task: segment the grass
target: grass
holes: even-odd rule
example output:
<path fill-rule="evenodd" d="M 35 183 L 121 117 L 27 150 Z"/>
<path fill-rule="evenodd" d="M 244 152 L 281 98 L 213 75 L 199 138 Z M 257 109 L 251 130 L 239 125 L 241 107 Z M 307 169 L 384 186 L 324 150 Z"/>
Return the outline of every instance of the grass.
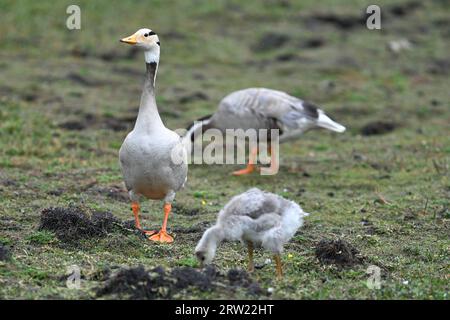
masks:
<path fill-rule="evenodd" d="M 37 231 L 41 210 L 51 206 L 80 205 L 92 210 L 108 210 L 124 221 L 132 218 L 129 203 L 111 196 L 106 189 L 124 189 L 118 163 L 118 148 L 132 126 L 139 100 L 144 60 L 141 53 L 128 60 L 129 49 L 117 40 L 143 26 L 151 27 L 160 35 L 162 54 L 157 83 L 157 99 L 163 120 L 172 129 L 184 127 L 193 120 L 214 111 L 219 100 L 227 93 L 244 87 L 261 86 L 282 90 L 319 104 L 333 117 L 349 129 L 343 134 L 315 131 L 288 145 L 281 145 L 281 170 L 273 177 L 252 176 L 236 178 L 228 174 L 239 166 L 190 165 L 187 187 L 177 194 L 176 206 L 198 210 L 198 214 L 190 215 L 180 209 L 168 222 L 171 228 L 212 224 L 221 207 L 234 195 L 254 186 L 283 195 L 299 203 L 310 214 L 304 227 L 287 246 L 283 258 L 285 277 L 280 283 L 275 280 L 273 268 L 268 265 L 251 276 L 265 288 L 274 287 L 273 298 L 304 299 L 448 299 L 449 267 L 449 146 L 448 121 L 450 114 L 448 95 L 449 33 L 442 25 L 447 20 L 445 2 L 429 1 L 401 16 L 391 14 L 392 1 L 382 1 L 382 31 L 369 31 L 361 25 L 344 31 L 330 23 L 308 23 L 316 13 L 357 16 L 371 3 L 357 0 L 338 4 L 334 1 L 255 1 L 198 1 L 195 6 L 186 1 L 152 1 L 151 5 L 133 1 L 121 1 L 112 6 L 106 1 L 77 1 L 82 10 L 82 30 L 69 32 L 65 27 L 67 1 L 3 1 L 0 5 L 0 71 L 0 242 L 11 248 L 12 260 L 0 262 L 0 299 L 49 298 L 94 299 L 93 289 L 101 283 L 90 276 L 110 266 L 197 266 L 192 252 L 202 232 L 176 233 L 174 245 L 157 245 L 133 236 L 111 235 L 98 241 L 86 241 L 78 248 L 66 248 L 49 232 Z M 343 269 L 321 265 L 314 255 L 315 244 L 323 238 L 343 238 L 357 248 L 366 259 L 364 264 Z M 233 267 L 246 268 L 244 248 L 238 243 L 226 243 L 219 248 L 215 263 L 223 272 Z M 388 120 L 400 124 L 394 131 L 383 135 L 362 136 L 359 129 L 374 120 Z M 162 203 L 144 202 L 143 225 L 156 226 L 162 221 Z M 289 40 L 284 44 L 266 51 L 254 51 L 254 46 L 268 33 L 284 34 Z M 66 267 L 77 264 L 84 276 L 80 290 L 67 289 L 65 283 Z M 381 267 L 382 285 L 379 291 L 366 287 L 366 268 L 372 264 Z M 238 290 L 224 293 L 197 292 L 183 296 L 189 298 L 249 298 Z M 388 41 L 407 37 L 412 43 L 412 49 L 395 55 L 385 49 Z M 87 126 L 82 130 L 65 130 L 59 125 L 75 120 Z M 311 38 L 322 38 L 325 44 L 316 48 L 303 47 L 303 41 Z M 205 93 L 207 99 L 182 102 L 183 98 L 197 92 Z M 112 118 L 128 127 L 114 130 L 108 125 Z M 257 252 L 256 259 L 259 263 L 269 257 L 267 253 Z M 89 86 L 75 79 L 72 73 L 90 81 Z M 86 123 L 86 114 L 95 116 L 96 122 Z M 277 59 L 280 55 L 291 56 L 286 60 Z M 400 6 L 408 1 L 395 1 Z"/>

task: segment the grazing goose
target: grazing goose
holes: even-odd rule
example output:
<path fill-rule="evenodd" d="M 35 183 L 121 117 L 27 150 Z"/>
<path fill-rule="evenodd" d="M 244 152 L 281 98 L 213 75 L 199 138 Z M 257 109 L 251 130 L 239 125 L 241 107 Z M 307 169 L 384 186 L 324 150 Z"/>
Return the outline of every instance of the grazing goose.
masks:
<path fill-rule="evenodd" d="M 241 129 L 245 130 L 250 129 L 279 129 L 279 141 L 280 143 L 297 138 L 305 132 L 314 128 L 323 128 L 337 132 L 345 132 L 345 127 L 331 120 L 324 112 L 312 103 L 304 101 L 280 91 L 263 88 L 249 88 L 233 92 L 222 99 L 219 104 L 218 109 L 214 114 L 199 119 L 202 125 L 193 125 L 189 127 L 186 134 L 192 142 L 200 130 L 206 130 L 211 128 L 220 129 L 223 133 L 227 129 Z M 251 173 L 256 169 L 256 157 L 258 153 L 258 149 L 252 149 L 250 153 L 248 165 L 245 169 L 234 172 L 233 175 L 239 175 Z M 277 160 L 275 150 L 272 145 L 269 149 L 272 161 Z"/>
<path fill-rule="evenodd" d="M 168 217 L 171 210 L 171 204 L 177 191 L 183 187 L 187 177 L 187 155 L 179 135 L 165 127 L 159 115 L 155 99 L 155 82 L 160 54 L 160 44 L 158 36 L 151 29 L 140 29 L 131 36 L 121 39 L 120 41 L 143 49 L 146 63 L 146 71 L 143 90 L 137 119 L 133 130 L 128 134 L 121 147 L 119 153 L 120 163 L 126 187 L 129 192 L 136 227 L 142 230 L 139 219 L 140 206 L 139 201 L 139 196 L 144 196 L 150 199 L 164 199 L 164 219 L 160 232 L 145 231 L 151 240 L 162 242 L 173 242 L 173 238 L 166 231 Z"/>
<path fill-rule="evenodd" d="M 284 245 L 293 237 L 295 233 L 303 224 L 303 217 L 310 215 L 303 211 L 299 205 L 291 201 L 285 199 L 275 194 L 262 191 L 256 188 L 253 188 L 245 192 L 232 198 L 219 213 L 216 225 L 206 230 L 195 249 L 195 253 L 201 265 L 212 263 L 217 247 L 223 240 L 246 242 L 248 246 L 248 254 L 249 258 L 248 267 L 249 272 L 254 270 L 253 257 L 253 250 L 254 246 L 261 246 L 275 255 L 276 268 L 278 277 L 282 277 L 282 269 L 280 257 Z"/>

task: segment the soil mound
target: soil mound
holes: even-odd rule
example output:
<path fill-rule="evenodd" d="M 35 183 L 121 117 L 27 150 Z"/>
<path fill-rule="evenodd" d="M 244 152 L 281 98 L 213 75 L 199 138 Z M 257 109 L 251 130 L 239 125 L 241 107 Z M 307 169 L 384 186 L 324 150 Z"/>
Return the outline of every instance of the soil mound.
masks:
<path fill-rule="evenodd" d="M 350 266 L 361 263 L 358 250 L 342 239 L 332 240 L 322 239 L 317 245 L 315 251 L 316 256 L 322 264 L 332 264 L 340 266 Z"/>
<path fill-rule="evenodd" d="M 114 274 L 110 276 L 96 292 L 96 296 L 112 295 L 116 295 L 121 298 L 138 299 L 169 299 L 176 294 L 182 291 L 188 291 L 199 290 L 203 291 L 226 290 L 234 290 L 239 287 L 246 288 L 248 294 L 255 295 L 260 295 L 263 291 L 257 282 L 252 281 L 248 274 L 244 270 L 231 269 L 226 276 L 217 271 L 214 266 L 209 266 L 201 270 L 190 267 L 178 267 L 171 270 L 166 270 L 160 266 L 148 271 L 142 266 L 138 266 L 133 268 L 123 268 Z"/>
<path fill-rule="evenodd" d="M 75 207 L 64 208 L 53 207 L 44 209 L 41 213 L 41 218 L 38 230 L 47 230 L 55 233 L 55 234 L 60 241 L 68 243 L 87 238 L 104 236 L 118 227 L 122 227 L 122 222 L 116 218 L 109 212 L 95 212 L 89 217 L 82 209 Z"/>

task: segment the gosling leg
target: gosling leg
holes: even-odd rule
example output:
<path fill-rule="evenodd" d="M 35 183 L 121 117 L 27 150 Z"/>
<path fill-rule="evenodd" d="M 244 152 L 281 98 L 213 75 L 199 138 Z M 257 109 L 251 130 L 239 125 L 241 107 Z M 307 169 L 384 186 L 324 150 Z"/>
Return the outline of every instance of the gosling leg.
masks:
<path fill-rule="evenodd" d="M 247 243 L 248 247 L 248 272 L 253 272 L 254 270 L 254 266 L 253 255 L 254 247 L 252 242 L 248 241 Z"/>
<path fill-rule="evenodd" d="M 279 254 L 276 254 L 274 257 L 274 259 L 276 263 L 276 269 L 277 277 L 280 281 L 283 277 L 283 273 L 281 259 Z"/>

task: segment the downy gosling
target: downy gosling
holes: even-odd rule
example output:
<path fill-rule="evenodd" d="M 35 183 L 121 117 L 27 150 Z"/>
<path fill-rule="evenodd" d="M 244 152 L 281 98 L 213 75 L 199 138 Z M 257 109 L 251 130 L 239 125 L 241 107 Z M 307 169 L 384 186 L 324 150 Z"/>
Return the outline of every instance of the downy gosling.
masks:
<path fill-rule="evenodd" d="M 253 256 L 254 247 L 262 247 L 272 253 L 275 259 L 277 276 L 281 278 L 283 273 L 280 256 L 283 250 L 283 246 L 293 237 L 296 232 L 303 224 L 303 218 L 309 215 L 297 204 L 282 197 L 272 193 L 262 191 L 256 188 L 253 188 L 245 192 L 232 198 L 219 213 L 216 225 L 206 230 L 195 249 L 196 256 L 202 266 L 211 263 L 215 255 L 217 247 L 223 240 L 236 241 L 247 244 L 248 248 L 248 269 L 251 273 L 254 269 Z"/>

